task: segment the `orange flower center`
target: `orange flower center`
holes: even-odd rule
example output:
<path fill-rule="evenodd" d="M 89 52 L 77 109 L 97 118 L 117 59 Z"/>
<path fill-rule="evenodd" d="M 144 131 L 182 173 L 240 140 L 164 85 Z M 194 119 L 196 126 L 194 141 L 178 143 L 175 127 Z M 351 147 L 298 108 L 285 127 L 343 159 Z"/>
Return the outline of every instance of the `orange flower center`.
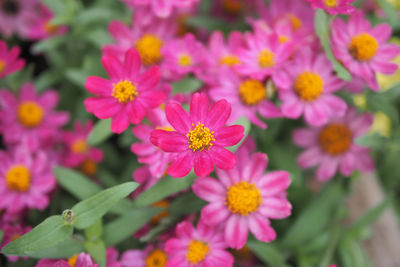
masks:
<path fill-rule="evenodd" d="M 162 219 L 169 216 L 170 215 L 168 211 L 166 211 L 165 209 L 169 207 L 169 201 L 165 200 L 161 200 L 151 205 L 154 207 L 156 207 L 163 208 L 165 210 L 157 215 L 152 218 L 151 221 L 154 224 L 158 224 L 160 221 Z"/>
<path fill-rule="evenodd" d="M 255 105 L 259 103 L 261 101 L 266 98 L 266 89 L 260 81 L 253 79 L 248 79 L 240 84 L 239 89 L 239 94 L 241 99 L 244 104 L 249 105 Z"/>
<path fill-rule="evenodd" d="M 26 191 L 30 188 L 30 184 L 31 176 L 30 172 L 26 166 L 22 165 L 15 165 L 8 170 L 5 176 L 6 178 L 6 183 L 8 188 L 13 191 L 25 192 Z"/>
<path fill-rule="evenodd" d="M 240 63 L 240 60 L 234 55 L 229 55 L 222 57 L 219 62 L 220 65 L 226 65 L 230 67 L 231 67 Z"/>
<path fill-rule="evenodd" d="M 81 165 L 80 165 L 78 169 L 83 173 L 88 176 L 91 177 L 95 175 L 97 171 L 97 163 L 90 159 L 85 159 Z"/>
<path fill-rule="evenodd" d="M 233 14 L 236 14 L 240 12 L 243 7 L 243 1 L 241 0 L 222 0 L 222 6 L 226 12 Z"/>
<path fill-rule="evenodd" d="M 333 123 L 328 125 L 323 128 L 319 135 L 319 142 L 322 150 L 329 154 L 334 156 L 342 154 L 347 151 L 350 147 L 352 143 L 352 133 L 350 129 L 346 125 L 339 123 Z"/>
<path fill-rule="evenodd" d="M 293 29 L 296 30 L 297 30 L 302 27 L 302 22 L 296 15 L 290 14 L 289 16 L 289 20 L 291 24 Z"/>
<path fill-rule="evenodd" d="M 86 141 L 82 139 L 77 139 L 72 143 L 71 148 L 72 151 L 77 154 L 84 154 L 88 152 L 88 147 Z"/>
<path fill-rule="evenodd" d="M 75 255 L 69 258 L 67 262 L 68 262 L 68 263 L 71 267 L 75 267 L 78 255 L 79 254 L 75 254 Z"/>
<path fill-rule="evenodd" d="M 237 183 L 230 187 L 227 193 L 226 200 L 226 204 L 228 208 L 232 213 L 236 213 L 247 217 L 249 213 L 256 211 L 262 202 L 261 191 L 257 188 L 255 184 L 243 181 Z"/>
<path fill-rule="evenodd" d="M 297 76 L 294 86 L 294 88 L 296 92 L 302 100 L 308 101 L 312 101 L 318 98 L 323 91 L 324 82 L 323 81 L 320 75 L 317 74 L 313 72 L 305 71 Z"/>
<path fill-rule="evenodd" d="M 188 251 L 186 254 L 186 259 L 192 264 L 197 264 L 201 262 L 205 259 L 208 254 L 210 249 L 209 248 L 208 243 L 206 243 L 196 240 L 192 240 L 189 244 Z"/>
<path fill-rule="evenodd" d="M 137 89 L 136 91 L 136 86 L 130 81 L 124 80 L 126 81 L 121 81 L 116 84 L 114 83 L 113 85 L 112 96 L 118 100 L 118 102 L 122 103 L 126 103 L 132 101 L 138 94 Z"/>
<path fill-rule="evenodd" d="M 5 61 L 0 59 L 0 73 L 4 71 L 6 65 Z"/>
<path fill-rule="evenodd" d="M 144 65 L 149 66 L 154 65 L 158 63 L 162 60 L 161 47 L 162 49 L 163 44 L 162 40 L 155 35 L 153 34 L 144 34 L 141 39 L 135 42 L 135 47 L 138 51 L 144 64 Z"/>
<path fill-rule="evenodd" d="M 44 26 L 46 32 L 50 34 L 54 34 L 59 28 L 59 25 L 55 25 L 50 23 L 50 21 L 49 21 L 45 23 Z"/>
<path fill-rule="evenodd" d="M 146 267 L 165 267 L 166 265 L 167 260 L 167 256 L 165 252 L 163 250 L 159 249 L 154 249 L 151 253 L 150 252 L 146 258 Z"/>
<path fill-rule="evenodd" d="M 17 117 L 19 122 L 24 126 L 30 128 L 36 127 L 36 126 L 40 125 L 43 119 L 44 113 L 42 107 L 35 102 L 33 101 L 26 101 L 24 102 L 18 106 L 17 113 Z"/>
<path fill-rule="evenodd" d="M 374 57 L 376 55 L 379 45 L 377 41 L 374 37 L 369 34 L 365 33 L 364 33 L 356 35 L 352 38 L 348 48 L 350 53 L 354 59 L 358 60 L 359 61 L 367 61 Z"/>

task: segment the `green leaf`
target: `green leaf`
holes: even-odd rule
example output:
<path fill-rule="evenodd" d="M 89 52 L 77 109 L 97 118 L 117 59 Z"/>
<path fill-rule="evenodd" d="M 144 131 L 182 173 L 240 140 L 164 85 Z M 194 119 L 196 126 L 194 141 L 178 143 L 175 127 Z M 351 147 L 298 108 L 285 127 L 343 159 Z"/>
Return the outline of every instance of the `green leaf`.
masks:
<path fill-rule="evenodd" d="M 228 32 L 230 29 L 229 25 L 224 21 L 223 20 L 208 16 L 192 16 L 186 20 L 186 24 L 190 26 L 195 28 L 206 29 L 210 31 L 219 30 L 223 31 L 224 32 Z"/>
<path fill-rule="evenodd" d="M 326 267 L 330 264 L 331 264 L 334 253 L 338 242 L 340 237 L 340 231 L 339 227 L 335 227 L 331 232 L 331 233 L 328 245 L 324 252 L 323 251 L 322 257 L 320 261 L 319 267 Z"/>
<path fill-rule="evenodd" d="M 111 119 L 108 119 L 104 120 L 99 120 L 95 125 L 89 135 L 87 141 L 89 146 L 95 146 L 100 144 L 103 142 L 113 134 L 111 131 Z"/>
<path fill-rule="evenodd" d="M 348 70 L 341 65 L 335 58 L 332 51 L 329 40 L 330 27 L 330 23 L 328 15 L 322 10 L 318 9 L 315 16 L 315 28 L 317 36 L 318 36 L 327 56 L 332 63 L 335 71 L 340 78 L 347 81 L 351 81 L 352 77 Z"/>
<path fill-rule="evenodd" d="M 195 176 L 193 172 L 182 178 L 175 178 L 168 176 L 161 178 L 161 180 L 147 190 L 142 193 L 134 200 L 133 205 L 136 207 L 144 207 L 150 205 L 171 195 L 181 191 L 191 186 L 196 176 Z"/>
<path fill-rule="evenodd" d="M 92 241 L 96 241 L 102 238 L 103 232 L 103 227 L 102 222 L 103 221 L 99 220 L 89 227 L 85 229 L 85 235 L 87 240 Z"/>
<path fill-rule="evenodd" d="M 399 19 L 398 12 L 394 6 L 386 0 L 377 0 L 377 1 L 382 9 L 384 11 L 390 22 L 391 26 L 394 26 L 398 24 L 399 23 Z"/>
<path fill-rule="evenodd" d="M 342 264 L 343 267 L 366 266 L 365 263 L 367 261 L 366 256 L 366 254 L 360 244 L 358 243 L 354 240 L 348 239 L 346 239 L 341 242 L 339 249 L 339 253 L 341 257 L 343 265 Z"/>
<path fill-rule="evenodd" d="M 246 138 L 249 133 L 251 128 L 251 124 L 247 117 L 243 116 L 234 122 L 233 125 L 241 125 L 243 126 L 245 130 L 244 131 L 244 136 L 241 141 L 237 144 L 233 146 L 226 148 L 232 152 L 234 152 L 239 148 L 242 143 Z"/>
<path fill-rule="evenodd" d="M 375 111 L 380 111 L 386 114 L 392 121 L 393 122 L 397 124 L 399 121 L 399 117 L 396 106 L 393 102 L 392 104 L 393 99 L 389 99 L 384 95 L 380 93 L 376 93 L 370 92 L 367 95 L 367 107 L 372 111 L 377 112 Z"/>
<path fill-rule="evenodd" d="M 124 215 L 117 219 L 104 226 L 104 240 L 107 246 L 111 246 L 116 244 L 124 240 L 129 237 L 147 223 L 152 218 L 162 211 L 162 209 L 153 207 L 152 208 L 136 209 L 130 211 L 125 213 Z"/>
<path fill-rule="evenodd" d="M 257 241 L 248 241 L 247 244 L 251 251 L 255 253 L 260 260 L 261 260 L 269 266 L 280 267 L 284 267 L 286 266 L 284 257 L 280 251 L 272 244 L 264 243 Z"/>
<path fill-rule="evenodd" d="M 203 85 L 203 83 L 199 80 L 195 78 L 191 77 L 187 77 L 177 82 L 172 83 L 172 87 L 173 89 L 172 93 L 174 94 L 181 93 L 188 93 L 193 92 L 202 87 Z"/>
<path fill-rule="evenodd" d="M 178 197 L 170 204 L 167 211 L 176 217 L 191 213 L 194 213 L 200 211 L 202 207 L 206 204 L 206 202 L 196 196 L 195 194 L 191 193 L 187 193 Z"/>
<path fill-rule="evenodd" d="M 363 136 L 359 137 L 355 139 L 355 143 L 361 146 L 368 147 L 376 149 L 382 149 L 384 148 L 387 141 L 387 138 L 375 133 L 371 134 L 367 134 Z"/>
<path fill-rule="evenodd" d="M 106 248 L 104 242 L 101 240 L 97 240 L 99 241 L 87 241 L 84 246 L 86 250 L 95 261 L 101 267 L 105 267 L 106 263 Z"/>
<path fill-rule="evenodd" d="M 61 45 L 66 43 L 67 41 L 67 35 L 64 35 L 60 36 L 52 37 L 36 43 L 35 44 L 32 48 L 33 53 L 39 53 L 52 50 L 56 51 L 57 48 Z M 58 1 L 53 1 L 56 2 Z"/>
<path fill-rule="evenodd" d="M 53 258 L 57 259 L 62 258 L 69 258 L 76 254 L 80 254 L 79 253 L 84 251 L 83 242 L 73 238 L 74 237 L 70 237 L 65 240 L 59 243 L 55 246 L 47 249 L 42 250 L 33 254 L 29 254 L 28 256 L 30 257 L 37 258 Z"/>
<path fill-rule="evenodd" d="M 4 233 L 1 229 L 0 231 L 0 243 L 1 245 Z"/>
<path fill-rule="evenodd" d="M 138 184 L 134 182 L 128 182 L 104 190 L 87 199 L 80 202 L 73 207 L 72 210 L 74 213 L 74 218 L 73 225 L 79 229 L 83 229 L 91 225 L 101 218 L 104 214 L 120 200 L 126 197 L 138 187 Z"/>
<path fill-rule="evenodd" d="M 77 86 L 81 88 L 84 88 L 84 85 L 88 76 L 89 76 L 85 71 L 78 69 L 68 69 L 65 73 L 66 78 Z"/>
<path fill-rule="evenodd" d="M 329 222 L 338 200 L 340 201 L 342 192 L 339 184 L 335 183 L 330 183 L 319 194 L 299 216 L 289 229 L 282 241 L 282 246 L 293 247 L 301 246 L 301 245 L 317 236 L 327 224 Z"/>
<path fill-rule="evenodd" d="M 55 246 L 61 242 L 65 240 L 72 235 L 73 231 L 73 226 L 65 224 L 63 217 L 59 215 L 55 215 L 48 218 L 38 225 L 33 229 L 29 232 L 12 242 L 7 245 L 2 249 L 2 253 L 9 255 L 34 255 L 38 252 Z"/>

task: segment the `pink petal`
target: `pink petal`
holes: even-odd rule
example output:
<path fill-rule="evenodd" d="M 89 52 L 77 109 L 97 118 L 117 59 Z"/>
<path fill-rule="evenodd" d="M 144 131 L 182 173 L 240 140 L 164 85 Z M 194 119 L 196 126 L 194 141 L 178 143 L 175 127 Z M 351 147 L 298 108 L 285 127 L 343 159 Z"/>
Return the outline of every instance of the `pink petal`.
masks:
<path fill-rule="evenodd" d="M 305 108 L 305 119 L 308 124 L 315 126 L 320 126 L 327 122 L 329 116 L 329 112 L 328 108 L 324 104 L 319 102 L 316 102 L 311 105 L 307 105 Z"/>
<path fill-rule="evenodd" d="M 212 160 L 208 152 L 204 151 L 197 151 L 199 152 L 194 152 L 194 170 L 196 175 L 200 177 L 203 177 L 208 175 L 213 171 L 214 167 Z"/>
<path fill-rule="evenodd" d="M 177 132 L 166 131 L 164 130 L 155 130 L 151 132 L 151 134 L 150 141 L 155 145 L 161 148 L 163 151 L 168 152 L 182 152 L 188 150 L 188 141 L 187 137 Z"/>
<path fill-rule="evenodd" d="M 263 197 L 275 196 L 280 194 L 286 191 L 288 188 L 291 182 L 290 178 L 290 174 L 286 171 L 272 171 L 265 175 L 257 182 L 257 186 L 261 191 Z"/>
<path fill-rule="evenodd" d="M 121 104 L 114 99 L 110 97 L 90 97 L 84 101 L 84 105 L 85 105 L 87 111 L 96 115 L 96 117 L 100 118 L 101 119 L 106 119 L 114 116 L 122 111 L 123 107 Z"/>
<path fill-rule="evenodd" d="M 140 93 L 140 102 L 141 102 L 148 108 L 154 108 L 158 107 L 161 103 L 163 103 L 165 99 L 165 95 L 163 92 L 159 91 L 152 90 L 150 91 L 145 91 Z"/>
<path fill-rule="evenodd" d="M 138 80 L 139 88 L 138 87 L 139 92 L 142 91 L 150 90 L 156 87 L 158 84 L 160 80 L 161 74 L 158 66 L 153 66 L 141 75 Z"/>
<path fill-rule="evenodd" d="M 208 108 L 209 108 L 208 98 L 206 94 L 202 93 L 195 93 L 192 97 L 190 107 L 190 114 L 193 123 L 202 122 L 203 124 L 207 117 Z"/>
<path fill-rule="evenodd" d="M 141 64 L 141 59 L 139 54 L 134 48 L 130 48 L 125 54 L 124 64 L 123 67 L 126 78 L 130 78 L 132 80 L 136 80 L 136 78 L 139 72 Z"/>
<path fill-rule="evenodd" d="M 176 228 L 176 233 L 178 237 L 188 239 L 192 238 L 194 234 L 195 230 L 193 226 L 190 222 L 186 221 L 183 222 L 178 224 Z"/>
<path fill-rule="evenodd" d="M 234 168 L 226 170 L 224 170 L 217 168 L 216 170 L 217 176 L 222 184 L 226 187 L 229 187 L 234 184 L 240 181 L 239 180 L 240 175 L 238 170 L 237 167 L 234 167 Z"/>
<path fill-rule="evenodd" d="M 172 103 L 168 104 L 165 110 L 167 119 L 172 126 L 179 132 L 186 135 L 189 131 L 191 127 L 191 121 L 186 111 L 177 103 Z"/>
<path fill-rule="evenodd" d="M 270 242 L 276 239 L 276 234 L 274 230 L 270 225 L 270 224 L 269 220 L 257 214 L 253 214 L 248 217 L 249 228 L 250 230 L 258 240 L 265 242 Z"/>
<path fill-rule="evenodd" d="M 291 214 L 291 209 L 292 207 L 288 200 L 285 198 L 272 197 L 268 197 L 268 198 L 263 199 L 263 204 L 259 207 L 258 212 L 262 215 L 268 218 L 275 219 L 283 219 L 287 217 Z"/>
<path fill-rule="evenodd" d="M 174 177 L 183 177 L 190 173 L 191 168 L 192 170 L 193 162 L 191 152 L 180 153 L 177 157 L 171 164 L 168 168 L 167 171 L 168 174 Z"/>
<path fill-rule="evenodd" d="M 337 170 L 338 166 L 338 160 L 335 158 L 325 158 L 321 163 L 317 170 L 316 175 L 318 180 L 323 181 L 325 181 L 331 179 L 335 174 Z"/>
<path fill-rule="evenodd" d="M 350 153 L 345 153 L 347 154 L 343 155 L 341 159 L 339 164 L 340 172 L 343 176 L 350 176 L 356 168 L 357 166 L 357 160 L 358 160 L 354 154 Z"/>
<path fill-rule="evenodd" d="M 198 179 L 196 180 L 192 187 L 193 192 L 200 198 L 209 202 L 211 202 L 220 201 L 224 199 L 226 194 L 226 189 L 215 179 L 207 177 L 202 177 L 204 178 Z"/>
<path fill-rule="evenodd" d="M 235 215 L 231 215 L 228 220 L 225 227 L 225 240 L 229 247 L 236 249 L 239 249 L 243 247 L 246 243 L 248 235 L 248 229 L 247 218 L 242 216 Z"/>
<path fill-rule="evenodd" d="M 379 43 L 382 43 L 388 40 L 390 37 L 392 33 L 392 28 L 388 25 L 383 23 L 374 27 L 374 28 L 370 30 L 371 34 L 377 39 Z"/>
<path fill-rule="evenodd" d="M 281 106 L 282 113 L 287 117 L 292 119 L 296 119 L 300 117 L 303 112 L 304 107 L 303 106 L 299 100 L 294 97 L 287 100 L 283 100 L 283 102 Z"/>
<path fill-rule="evenodd" d="M 322 159 L 322 154 L 321 149 L 316 146 L 307 149 L 298 156 L 297 162 L 301 168 L 305 169 L 313 167 L 319 163 Z"/>
<path fill-rule="evenodd" d="M 233 168 L 236 164 L 236 158 L 234 154 L 228 150 L 224 148 L 217 146 L 212 146 L 209 151 L 209 153 L 214 163 L 218 168 L 225 169 L 229 169 Z"/>
<path fill-rule="evenodd" d="M 268 158 L 266 154 L 260 153 L 255 153 L 251 155 L 249 162 L 246 163 L 243 168 L 241 177 L 251 182 L 257 182 L 261 176 L 262 176 L 265 171 L 267 167 L 268 162 Z"/>
<path fill-rule="evenodd" d="M 222 128 L 221 128 L 215 132 L 214 137 L 216 141 L 215 140 L 215 145 L 221 146 L 224 147 L 236 145 L 244 136 L 244 127 L 240 125 L 232 125 Z"/>
<path fill-rule="evenodd" d="M 215 103 L 209 112 L 207 117 L 207 121 L 205 122 L 206 126 L 210 128 L 210 130 L 214 130 L 221 128 L 225 124 L 229 117 L 231 113 L 231 106 L 227 101 L 223 99 Z"/>
<path fill-rule="evenodd" d="M 145 116 L 146 115 L 146 111 L 142 104 L 138 101 L 134 101 L 127 104 L 126 103 L 125 109 L 127 113 L 129 119 L 131 123 L 136 124 L 140 123 Z"/>
<path fill-rule="evenodd" d="M 220 224 L 224 222 L 228 217 L 230 214 L 229 210 L 227 208 L 224 204 L 224 202 L 219 201 L 221 202 L 216 202 L 206 205 L 201 211 L 201 220 L 205 223 L 211 226 L 215 226 Z"/>
<path fill-rule="evenodd" d="M 112 118 L 111 129 L 112 132 L 115 133 L 121 133 L 128 128 L 129 124 L 129 120 L 125 110 L 122 110 Z"/>
<path fill-rule="evenodd" d="M 317 134 L 316 134 L 315 130 L 314 130 L 307 128 L 303 128 L 299 129 L 296 129 L 293 133 L 293 137 L 292 135 L 293 141 L 297 146 L 303 147 L 307 147 L 316 143 Z"/>
<path fill-rule="evenodd" d="M 102 96 L 110 96 L 112 91 L 113 86 L 110 80 L 105 79 L 100 77 L 93 76 L 89 76 L 86 81 L 85 86 L 86 89 L 93 94 L 96 94 Z"/>
<path fill-rule="evenodd" d="M 120 79 L 124 79 L 128 77 L 123 77 L 123 67 L 120 61 L 115 57 L 111 55 L 106 55 L 101 58 L 101 61 L 104 68 L 112 80 L 119 81 Z"/>

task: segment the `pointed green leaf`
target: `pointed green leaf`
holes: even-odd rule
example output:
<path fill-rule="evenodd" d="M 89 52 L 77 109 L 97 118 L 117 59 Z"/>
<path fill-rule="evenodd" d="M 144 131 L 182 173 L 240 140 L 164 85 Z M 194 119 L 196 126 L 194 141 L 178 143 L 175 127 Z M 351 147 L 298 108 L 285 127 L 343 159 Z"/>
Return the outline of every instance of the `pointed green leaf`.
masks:
<path fill-rule="evenodd" d="M 73 231 L 73 226 L 65 224 L 62 216 L 56 215 L 48 218 L 41 223 L 29 232 L 12 242 L 7 245 L 0 251 L 7 255 L 34 255 L 38 252 L 55 246 L 65 240 L 72 235 Z"/>
<path fill-rule="evenodd" d="M 29 254 L 28 256 L 34 258 L 52 258 L 56 259 L 63 258 L 69 258 L 76 254 L 80 254 L 79 253 L 84 251 L 83 242 L 83 241 L 84 240 L 80 241 L 72 237 L 70 237 L 65 240 L 59 243 L 55 246 L 47 249 L 41 250 L 40 251 L 33 254 Z"/>
<path fill-rule="evenodd" d="M 90 227 L 86 228 L 84 232 L 85 232 L 86 239 L 90 241 L 96 241 L 101 239 L 103 234 L 103 229 L 102 220 L 98 220 L 98 221 L 91 225 Z"/>
<path fill-rule="evenodd" d="M 193 92 L 200 88 L 203 84 L 201 81 L 195 78 L 191 77 L 187 77 L 177 82 L 172 83 L 173 93 L 173 94 L 180 93 L 186 93 Z"/>
<path fill-rule="evenodd" d="M 282 254 L 273 244 L 263 243 L 259 241 L 248 241 L 247 244 L 251 251 L 255 253 L 258 257 L 261 260 L 269 266 L 279 267 L 283 267 L 288 266 L 285 264 L 285 260 Z"/>
<path fill-rule="evenodd" d="M 111 131 L 111 119 L 108 119 L 104 120 L 99 120 L 95 125 L 89 135 L 87 141 L 90 146 L 95 146 L 102 143 L 103 142 L 113 134 Z"/>
<path fill-rule="evenodd" d="M 98 240 L 96 241 L 87 241 L 84 246 L 86 250 L 94 260 L 100 267 L 105 267 L 106 263 L 106 248 L 104 243 L 102 240 Z"/>
<path fill-rule="evenodd" d="M 74 218 L 73 225 L 79 229 L 83 229 L 91 225 L 101 218 L 108 211 L 120 200 L 126 197 L 138 187 L 138 184 L 134 182 L 128 182 L 104 190 L 87 199 L 84 200 L 75 205 L 72 209 L 74 213 Z"/>
<path fill-rule="evenodd" d="M 399 20 L 398 11 L 389 1 L 385 0 L 377 0 L 377 1 L 382 9 L 385 13 L 390 22 L 391 26 L 394 26 L 399 24 Z"/>

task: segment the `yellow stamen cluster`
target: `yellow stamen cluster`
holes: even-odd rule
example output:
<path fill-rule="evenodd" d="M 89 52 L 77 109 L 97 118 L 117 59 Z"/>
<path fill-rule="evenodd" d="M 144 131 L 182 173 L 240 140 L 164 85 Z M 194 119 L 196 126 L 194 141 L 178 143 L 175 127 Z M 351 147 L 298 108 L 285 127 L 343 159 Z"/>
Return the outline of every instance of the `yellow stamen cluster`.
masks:
<path fill-rule="evenodd" d="M 186 259 L 192 264 L 197 264 L 205 259 L 209 252 L 209 248 L 208 244 L 197 240 L 192 240 L 189 244 L 188 251 L 186 254 Z"/>
<path fill-rule="evenodd" d="M 68 263 L 71 267 L 75 267 L 78 255 L 79 254 L 76 254 L 74 255 L 68 259 Z"/>
<path fill-rule="evenodd" d="M 334 156 L 342 154 L 347 151 L 350 147 L 352 143 L 352 132 L 346 125 L 339 123 L 333 123 L 324 127 L 321 131 L 319 135 L 319 142 L 322 150 L 329 154 Z"/>
<path fill-rule="evenodd" d="M 165 252 L 163 250 L 159 249 L 155 249 L 151 252 L 150 252 L 146 258 L 146 267 L 165 267 L 166 265 L 167 260 L 167 256 Z"/>
<path fill-rule="evenodd" d="M 30 128 L 36 127 L 36 126 L 40 125 L 43 119 L 44 113 L 42 107 L 35 102 L 33 101 L 25 101 L 18 106 L 17 113 L 17 117 L 19 122 L 24 126 Z"/>
<path fill-rule="evenodd" d="M 243 181 L 235 184 L 229 188 L 226 197 L 225 203 L 228 208 L 232 213 L 236 213 L 247 217 L 249 213 L 255 212 L 262 203 L 262 199 L 260 190 L 255 186 L 257 185 Z"/>
<path fill-rule="evenodd" d="M 258 63 L 261 68 L 266 68 L 274 66 L 275 62 L 274 59 L 274 55 L 270 50 L 266 49 L 263 49 L 259 54 L 258 59 Z"/>
<path fill-rule="evenodd" d="M 237 56 L 232 55 L 229 55 L 225 56 L 221 58 L 220 59 L 219 64 L 222 65 L 226 65 L 231 67 L 240 63 L 240 61 Z"/>
<path fill-rule="evenodd" d="M 6 65 L 5 61 L 0 59 L 0 73 L 4 71 Z"/>
<path fill-rule="evenodd" d="M 289 37 L 282 35 L 279 36 L 279 41 L 280 43 L 284 43 L 288 41 L 289 39 Z"/>
<path fill-rule="evenodd" d="M 191 65 L 192 65 L 192 59 L 190 55 L 186 54 L 181 54 L 178 59 L 178 61 L 179 65 L 183 67 L 187 67 Z"/>
<path fill-rule="evenodd" d="M 331 7 L 336 7 L 338 4 L 337 0 L 324 0 L 324 4 L 328 7 L 333 8 Z"/>
<path fill-rule="evenodd" d="M 302 27 L 302 22 L 296 15 L 290 14 L 289 16 L 289 20 L 291 24 L 293 29 L 296 30 L 297 30 Z"/>
<path fill-rule="evenodd" d="M 72 152 L 76 153 L 77 154 L 84 154 L 88 152 L 88 146 L 85 140 L 81 139 L 77 139 L 72 143 L 71 148 Z"/>
<path fill-rule="evenodd" d="M 305 71 L 297 76 L 296 80 L 294 84 L 294 88 L 296 92 L 302 100 L 307 101 L 312 101 L 318 98 L 323 91 L 324 82 L 319 74 L 313 72 Z"/>
<path fill-rule="evenodd" d="M 15 165 L 8 170 L 5 176 L 6 177 L 6 181 L 7 187 L 11 190 L 16 191 L 23 192 L 27 191 L 30 187 L 31 174 L 27 167 L 23 165 Z"/>
<path fill-rule="evenodd" d="M 132 101 L 138 94 L 136 87 L 131 81 L 123 80 L 125 81 L 121 81 L 116 84 L 114 83 L 113 85 L 112 96 L 118 100 L 118 102 L 122 103 L 126 103 Z"/>
<path fill-rule="evenodd" d="M 203 124 L 199 122 L 196 126 L 192 123 L 193 130 L 189 131 L 188 135 L 187 136 L 189 140 L 189 148 L 193 150 L 194 151 L 201 151 L 207 149 L 208 149 L 214 144 L 211 142 L 215 141 L 214 136 L 214 131 L 210 131 L 210 129 Z"/>
<path fill-rule="evenodd" d="M 135 42 L 134 46 L 138 51 L 144 64 L 144 65 L 149 66 L 154 65 L 158 63 L 162 60 L 162 56 L 161 49 L 163 45 L 163 44 L 162 40 L 155 35 L 153 34 L 144 34 L 139 40 Z"/>
<path fill-rule="evenodd" d="M 363 33 L 357 35 L 352 38 L 348 47 L 349 51 L 353 58 L 359 61 L 367 61 L 371 59 L 376 55 L 379 45 L 377 41 L 374 37 L 367 33 Z"/>
<path fill-rule="evenodd" d="M 252 79 L 248 79 L 240 84 L 239 89 L 239 94 L 241 99 L 244 104 L 249 105 L 255 105 L 259 103 L 261 101 L 266 98 L 266 89 L 262 83 L 258 80 Z"/>
<path fill-rule="evenodd" d="M 96 174 L 97 170 L 97 163 L 92 160 L 88 158 L 83 161 L 83 162 L 78 168 L 81 172 L 90 177 L 92 177 Z"/>

